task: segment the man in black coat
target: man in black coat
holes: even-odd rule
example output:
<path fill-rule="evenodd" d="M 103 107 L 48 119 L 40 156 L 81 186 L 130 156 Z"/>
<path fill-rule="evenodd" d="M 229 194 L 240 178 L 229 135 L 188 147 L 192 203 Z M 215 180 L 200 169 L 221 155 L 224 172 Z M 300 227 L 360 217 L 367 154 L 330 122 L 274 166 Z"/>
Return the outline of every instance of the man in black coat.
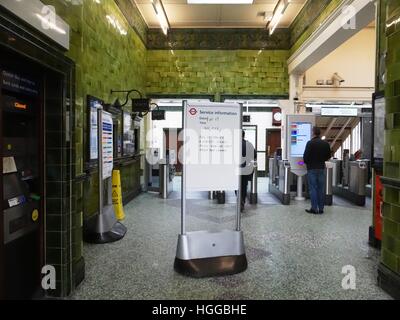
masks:
<path fill-rule="evenodd" d="M 321 139 L 321 131 L 318 127 L 314 127 L 313 130 L 314 138 L 307 143 L 304 155 L 304 161 L 307 166 L 308 185 L 312 206 L 310 210 L 305 211 L 312 214 L 324 214 L 326 177 L 325 170 L 326 166 L 325 162 L 331 158 L 331 149 L 329 143 Z"/>
<path fill-rule="evenodd" d="M 254 171 L 253 161 L 257 160 L 257 153 L 253 145 L 249 141 L 245 140 L 245 132 L 243 129 L 242 134 L 242 154 L 241 177 L 241 212 L 245 211 L 244 210 L 245 202 L 247 194 L 248 185 L 252 178 Z"/>

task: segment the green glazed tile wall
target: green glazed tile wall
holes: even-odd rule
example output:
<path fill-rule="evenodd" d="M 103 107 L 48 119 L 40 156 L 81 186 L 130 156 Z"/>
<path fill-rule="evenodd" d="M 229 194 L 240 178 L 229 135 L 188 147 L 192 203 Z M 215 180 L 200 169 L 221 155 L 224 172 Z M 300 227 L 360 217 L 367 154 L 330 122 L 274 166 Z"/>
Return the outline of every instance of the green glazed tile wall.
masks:
<path fill-rule="evenodd" d="M 291 51 L 290 49 L 290 54 L 293 54 L 312 34 L 316 30 L 317 30 L 321 23 L 323 23 L 334 11 L 336 9 L 341 5 L 344 0 L 331 0 L 324 8 L 319 14 L 317 18 L 310 22 L 308 27 L 304 30 L 304 24 L 298 20 L 292 26 L 292 39 L 296 39 L 292 46 Z M 322 1 L 317 0 L 312 0 L 308 2 L 313 2 Z M 303 9 L 308 11 L 308 5 Z M 305 31 L 298 32 L 298 29 Z M 299 14 L 302 15 L 302 12 Z M 299 32 L 301 35 L 299 36 Z"/>
<path fill-rule="evenodd" d="M 119 96 L 110 96 L 110 89 L 132 89 L 145 90 L 146 61 L 146 48 L 141 38 L 130 26 L 134 21 L 127 22 L 116 3 L 112 0 L 103 0 L 99 3 L 92 0 L 75 1 L 57 0 L 42 0 L 43 3 L 54 6 L 57 14 L 65 20 L 70 26 L 70 50 L 65 54 L 76 63 L 75 94 L 76 98 L 74 126 L 75 170 L 78 176 L 86 170 L 84 161 L 86 149 L 85 145 L 86 129 L 86 96 L 90 94 L 110 103 Z M 70 269 L 77 273 L 83 273 L 82 252 L 82 221 L 97 211 L 97 179 L 93 177 L 88 181 L 75 183 L 73 189 L 75 194 L 72 198 L 74 210 L 73 217 L 66 217 L 62 211 L 59 217 L 54 216 L 50 223 L 55 224 L 65 221 L 69 221 L 73 223 L 63 224 L 66 228 L 63 233 L 58 232 L 48 233 L 47 247 L 57 248 L 57 241 L 64 236 L 67 244 L 65 248 L 60 248 L 59 252 L 49 251 L 48 257 L 49 261 L 55 257 L 66 258 L 56 266 L 60 271 L 57 280 L 58 288 L 66 288 L 66 284 L 70 283 Z M 107 20 L 107 15 L 114 17 L 128 33 L 122 36 Z M 69 290 L 58 290 L 55 295 L 67 295 Z M 66 253 L 66 248 L 72 249 L 72 261 Z M 130 173 L 138 175 L 138 168 L 133 167 Z M 128 186 L 134 190 L 138 187 L 132 183 Z M 65 235 L 72 233 L 72 241 Z M 137 31 L 141 28 L 139 21 Z M 137 177 L 131 181 L 139 181 Z M 73 274 L 74 278 L 79 276 Z"/>
<path fill-rule="evenodd" d="M 326 8 L 331 1 L 329 0 L 313 0 L 311 1 L 307 1 L 302 9 L 291 25 L 290 27 L 291 39 L 291 45 L 293 45 L 307 29 L 321 14 Z"/>
<path fill-rule="evenodd" d="M 387 177 L 400 180 L 400 125 L 399 121 L 400 111 L 400 23 L 390 23 L 400 18 L 400 1 L 386 0 L 386 6 L 387 18 L 384 24 L 379 24 L 381 29 L 385 24 L 391 26 L 386 29 L 387 43 L 387 55 L 386 59 L 387 81 L 385 90 L 386 102 L 386 119 L 385 142 L 384 169 L 384 175 Z M 383 230 L 382 249 L 382 263 L 395 272 L 400 273 L 400 190 L 395 188 L 385 187 L 384 196 Z"/>
<path fill-rule="evenodd" d="M 213 28 L 209 29 L 208 28 L 174 29 L 170 30 L 167 37 L 163 34 L 159 28 L 149 28 L 147 35 L 147 48 L 150 50 L 158 50 L 163 49 L 168 50 L 172 49 L 177 50 L 236 50 L 240 49 L 253 50 L 265 49 L 263 50 L 286 50 L 290 49 L 290 33 L 289 29 L 277 29 L 271 37 L 265 28 L 258 28 L 236 29 L 223 28 L 217 29 Z"/>
<path fill-rule="evenodd" d="M 276 95 L 287 94 L 289 86 L 287 66 L 288 50 L 173 50 L 147 50 L 147 94 L 253 94 Z"/>

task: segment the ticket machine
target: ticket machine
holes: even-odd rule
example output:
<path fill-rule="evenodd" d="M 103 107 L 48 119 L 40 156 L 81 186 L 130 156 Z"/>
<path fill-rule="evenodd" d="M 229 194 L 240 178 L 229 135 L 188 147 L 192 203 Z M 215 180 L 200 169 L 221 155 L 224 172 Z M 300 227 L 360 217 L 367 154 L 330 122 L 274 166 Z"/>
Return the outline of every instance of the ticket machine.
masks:
<path fill-rule="evenodd" d="M 307 173 L 307 169 L 303 159 L 304 152 L 307 144 L 312 139 L 312 131 L 316 121 L 315 115 L 303 114 L 298 114 L 294 115 L 287 115 L 286 122 L 286 152 L 287 158 L 290 164 L 291 172 L 297 176 L 297 195 L 295 199 L 301 201 L 305 200 L 303 193 L 303 178 Z"/>
<path fill-rule="evenodd" d="M 40 150 L 41 133 L 40 126 L 41 113 L 40 106 L 34 98 L 13 92 L 3 86 L 1 93 L 0 107 L 1 119 L 0 131 L 2 164 L 1 189 L 2 222 L 3 226 L 2 235 L 4 256 L 1 260 L 4 282 L 4 295 L 6 299 L 27 299 L 32 297 L 40 284 L 40 268 L 42 261 L 43 247 L 42 249 L 43 238 L 42 234 L 43 212 L 43 175 L 41 164 L 43 160 Z"/>

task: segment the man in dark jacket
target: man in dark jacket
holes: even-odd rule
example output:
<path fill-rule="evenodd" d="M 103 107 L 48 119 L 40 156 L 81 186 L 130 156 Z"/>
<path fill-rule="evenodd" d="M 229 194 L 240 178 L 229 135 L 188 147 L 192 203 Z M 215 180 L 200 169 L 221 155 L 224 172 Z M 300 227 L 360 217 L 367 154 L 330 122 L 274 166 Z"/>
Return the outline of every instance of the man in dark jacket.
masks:
<path fill-rule="evenodd" d="M 325 169 L 326 167 L 325 162 L 331 158 L 331 149 L 328 143 L 320 138 L 321 131 L 318 127 L 314 127 L 313 132 L 314 136 L 312 140 L 308 142 L 304 154 L 304 161 L 307 166 L 308 185 L 312 206 L 310 210 L 305 211 L 312 214 L 324 214 L 325 196 L 325 188 L 326 182 Z"/>
<path fill-rule="evenodd" d="M 241 166 L 241 212 L 245 211 L 244 210 L 245 202 L 247 196 L 247 192 L 248 184 L 252 179 L 253 174 L 254 170 L 253 161 L 257 160 L 257 153 L 253 145 L 249 141 L 245 140 L 245 132 L 243 129 L 242 134 L 242 160 L 243 162 Z"/>

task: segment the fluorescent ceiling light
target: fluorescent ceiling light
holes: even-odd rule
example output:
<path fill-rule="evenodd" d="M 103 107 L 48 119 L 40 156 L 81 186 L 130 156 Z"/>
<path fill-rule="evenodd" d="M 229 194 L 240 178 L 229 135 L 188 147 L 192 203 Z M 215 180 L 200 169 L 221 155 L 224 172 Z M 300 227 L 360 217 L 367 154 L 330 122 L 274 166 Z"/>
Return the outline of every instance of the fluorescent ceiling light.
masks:
<path fill-rule="evenodd" d="M 275 8 L 272 18 L 269 23 L 268 26 L 269 31 L 270 35 L 272 35 L 282 19 L 285 12 L 291 1 L 292 0 L 280 0 Z"/>
<path fill-rule="evenodd" d="M 190 4 L 253 4 L 254 0 L 187 0 L 187 3 Z"/>
<path fill-rule="evenodd" d="M 166 14 L 164 7 L 161 0 L 151 0 L 152 4 L 159 22 L 161 28 L 164 34 L 167 35 L 170 27 L 167 15 Z"/>

